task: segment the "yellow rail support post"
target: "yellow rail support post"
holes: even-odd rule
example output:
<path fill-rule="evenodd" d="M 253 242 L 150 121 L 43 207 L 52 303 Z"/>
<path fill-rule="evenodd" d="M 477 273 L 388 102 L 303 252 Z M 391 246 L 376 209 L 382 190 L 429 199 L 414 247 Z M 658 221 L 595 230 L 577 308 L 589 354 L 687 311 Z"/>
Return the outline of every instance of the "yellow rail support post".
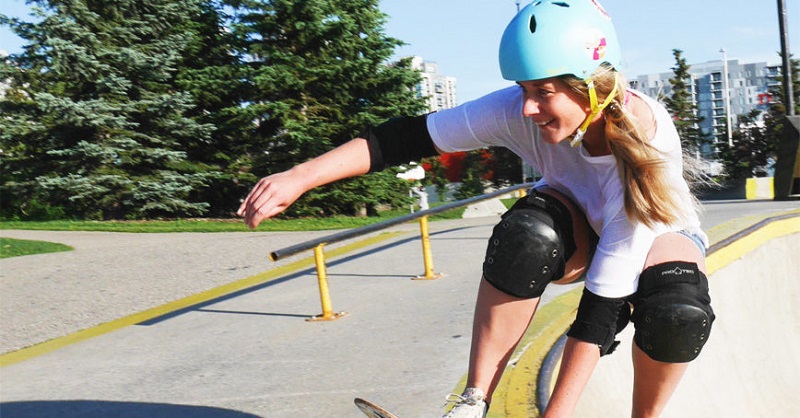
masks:
<path fill-rule="evenodd" d="M 324 244 L 320 244 L 314 248 L 314 254 L 319 286 L 322 309 L 322 314 L 307 319 L 307 321 L 332 321 L 347 315 L 347 312 L 343 312 L 333 313 L 331 305 L 327 276 L 323 248 Z"/>
<path fill-rule="evenodd" d="M 433 262 L 431 253 L 428 223 L 428 216 L 426 215 L 419 218 L 421 237 L 425 270 L 425 274 L 412 278 L 415 280 L 434 280 L 443 277 L 443 274 L 433 272 Z"/>

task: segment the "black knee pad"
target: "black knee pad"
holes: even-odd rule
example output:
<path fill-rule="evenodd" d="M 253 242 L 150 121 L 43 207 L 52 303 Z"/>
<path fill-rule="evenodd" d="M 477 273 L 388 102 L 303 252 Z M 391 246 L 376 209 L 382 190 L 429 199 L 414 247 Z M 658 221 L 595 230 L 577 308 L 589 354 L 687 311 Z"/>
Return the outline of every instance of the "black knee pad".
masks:
<path fill-rule="evenodd" d="M 636 328 L 634 340 L 638 347 L 654 360 L 671 363 L 682 363 L 691 361 L 697 357 L 709 336 L 715 316 L 710 304 L 710 298 L 707 279 L 695 263 L 679 262 L 671 262 L 651 266 L 641 273 L 638 288 L 634 300 L 633 322 Z"/>
<path fill-rule="evenodd" d="M 541 296 L 547 284 L 562 277 L 564 273 L 566 261 L 575 251 L 576 246 L 572 234 L 572 219 L 568 210 L 562 203 L 552 196 L 533 192 L 528 196 L 519 200 L 510 210 L 503 215 L 500 223 L 495 226 L 489 242 L 483 267 L 484 278 L 498 290 L 517 297 L 532 298 Z"/>
<path fill-rule="evenodd" d="M 596 295 L 584 288 L 575 320 L 568 331 L 567 335 L 582 341 L 595 344 L 599 347 L 601 356 L 611 354 L 619 343 L 614 337 L 625 328 L 630 321 L 631 313 L 630 306 L 626 298 L 607 298 Z"/>

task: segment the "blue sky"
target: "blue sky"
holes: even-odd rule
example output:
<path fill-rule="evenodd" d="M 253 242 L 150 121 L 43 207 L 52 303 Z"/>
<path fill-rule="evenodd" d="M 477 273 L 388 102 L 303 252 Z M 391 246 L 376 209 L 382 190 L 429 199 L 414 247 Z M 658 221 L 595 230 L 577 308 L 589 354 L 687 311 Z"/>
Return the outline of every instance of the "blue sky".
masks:
<path fill-rule="evenodd" d="M 674 64 L 672 49 L 680 49 L 689 64 L 721 60 L 720 48 L 725 48 L 729 59 L 737 59 L 741 62 L 764 62 L 780 64 L 777 53 L 780 49 L 777 4 L 776 0 L 679 0 L 665 1 L 643 0 L 600 0 L 614 20 L 623 50 L 623 71 L 629 78 L 648 73 L 669 72 Z M 417 55 L 438 63 L 440 72 L 458 78 L 458 101 L 462 103 L 508 85 L 500 76 L 497 61 L 497 49 L 503 30 L 516 11 L 516 0 L 380 0 L 381 10 L 389 16 L 384 30 L 387 34 L 409 44 L 397 50 L 397 56 Z M 785 0 L 789 30 L 789 46 L 795 58 L 800 57 L 800 5 L 797 1 Z M 0 13 L 26 18 L 29 9 L 23 0 L 1 0 Z M 10 53 L 19 52 L 22 42 L 6 28 L 0 28 L 0 51 Z M 521 7 L 531 1 L 521 0 Z"/>

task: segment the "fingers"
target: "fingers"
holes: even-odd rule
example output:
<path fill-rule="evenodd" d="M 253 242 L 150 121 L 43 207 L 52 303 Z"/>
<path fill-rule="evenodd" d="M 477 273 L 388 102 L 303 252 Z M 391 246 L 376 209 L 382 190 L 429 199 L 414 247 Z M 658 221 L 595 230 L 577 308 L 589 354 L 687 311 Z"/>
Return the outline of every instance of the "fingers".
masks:
<path fill-rule="evenodd" d="M 237 215 L 243 216 L 246 224 L 252 229 L 256 228 L 261 221 L 267 217 L 264 213 L 265 212 L 272 197 L 270 189 L 270 184 L 267 178 L 262 178 L 249 193 L 242 203 L 237 211 Z"/>
<path fill-rule="evenodd" d="M 243 216 L 244 215 L 251 198 L 255 193 L 259 186 L 260 182 L 248 193 L 248 194 L 245 198 L 240 205 L 240 206 L 237 211 L 237 215 L 239 216 Z"/>
<path fill-rule="evenodd" d="M 251 229 L 255 229 L 261 221 L 271 216 L 272 208 L 274 205 L 272 192 L 271 194 L 268 187 L 260 193 L 253 196 L 250 200 L 245 213 L 245 222 Z"/>
<path fill-rule="evenodd" d="M 251 229 L 255 229 L 263 220 L 270 218 L 280 213 L 288 207 L 297 197 L 296 185 L 286 176 L 275 175 L 261 179 L 246 197 L 238 209 L 237 214 L 244 217 L 245 222 Z"/>
<path fill-rule="evenodd" d="M 262 178 L 250 192 L 239 207 L 237 215 L 244 216 L 245 223 L 253 230 L 265 219 L 270 218 L 286 210 L 305 190 L 302 185 L 302 181 L 292 174 L 284 172 L 275 174 Z"/>
<path fill-rule="evenodd" d="M 237 216 L 244 216 L 250 205 L 251 205 L 252 199 L 261 193 L 263 189 L 266 178 L 262 178 L 251 190 L 242 202 L 239 207 L 237 211 Z"/>

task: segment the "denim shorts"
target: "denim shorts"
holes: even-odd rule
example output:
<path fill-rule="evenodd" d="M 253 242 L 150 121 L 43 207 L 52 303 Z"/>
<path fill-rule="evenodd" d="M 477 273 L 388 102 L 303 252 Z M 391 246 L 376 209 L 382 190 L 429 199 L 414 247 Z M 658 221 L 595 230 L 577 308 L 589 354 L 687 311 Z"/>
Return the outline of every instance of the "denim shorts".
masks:
<path fill-rule="evenodd" d="M 676 231 L 677 233 L 685 236 L 693 241 L 700 250 L 704 258 L 707 254 L 707 250 L 703 241 L 701 237 L 694 233 L 686 230 L 679 230 L 681 231 Z"/>

